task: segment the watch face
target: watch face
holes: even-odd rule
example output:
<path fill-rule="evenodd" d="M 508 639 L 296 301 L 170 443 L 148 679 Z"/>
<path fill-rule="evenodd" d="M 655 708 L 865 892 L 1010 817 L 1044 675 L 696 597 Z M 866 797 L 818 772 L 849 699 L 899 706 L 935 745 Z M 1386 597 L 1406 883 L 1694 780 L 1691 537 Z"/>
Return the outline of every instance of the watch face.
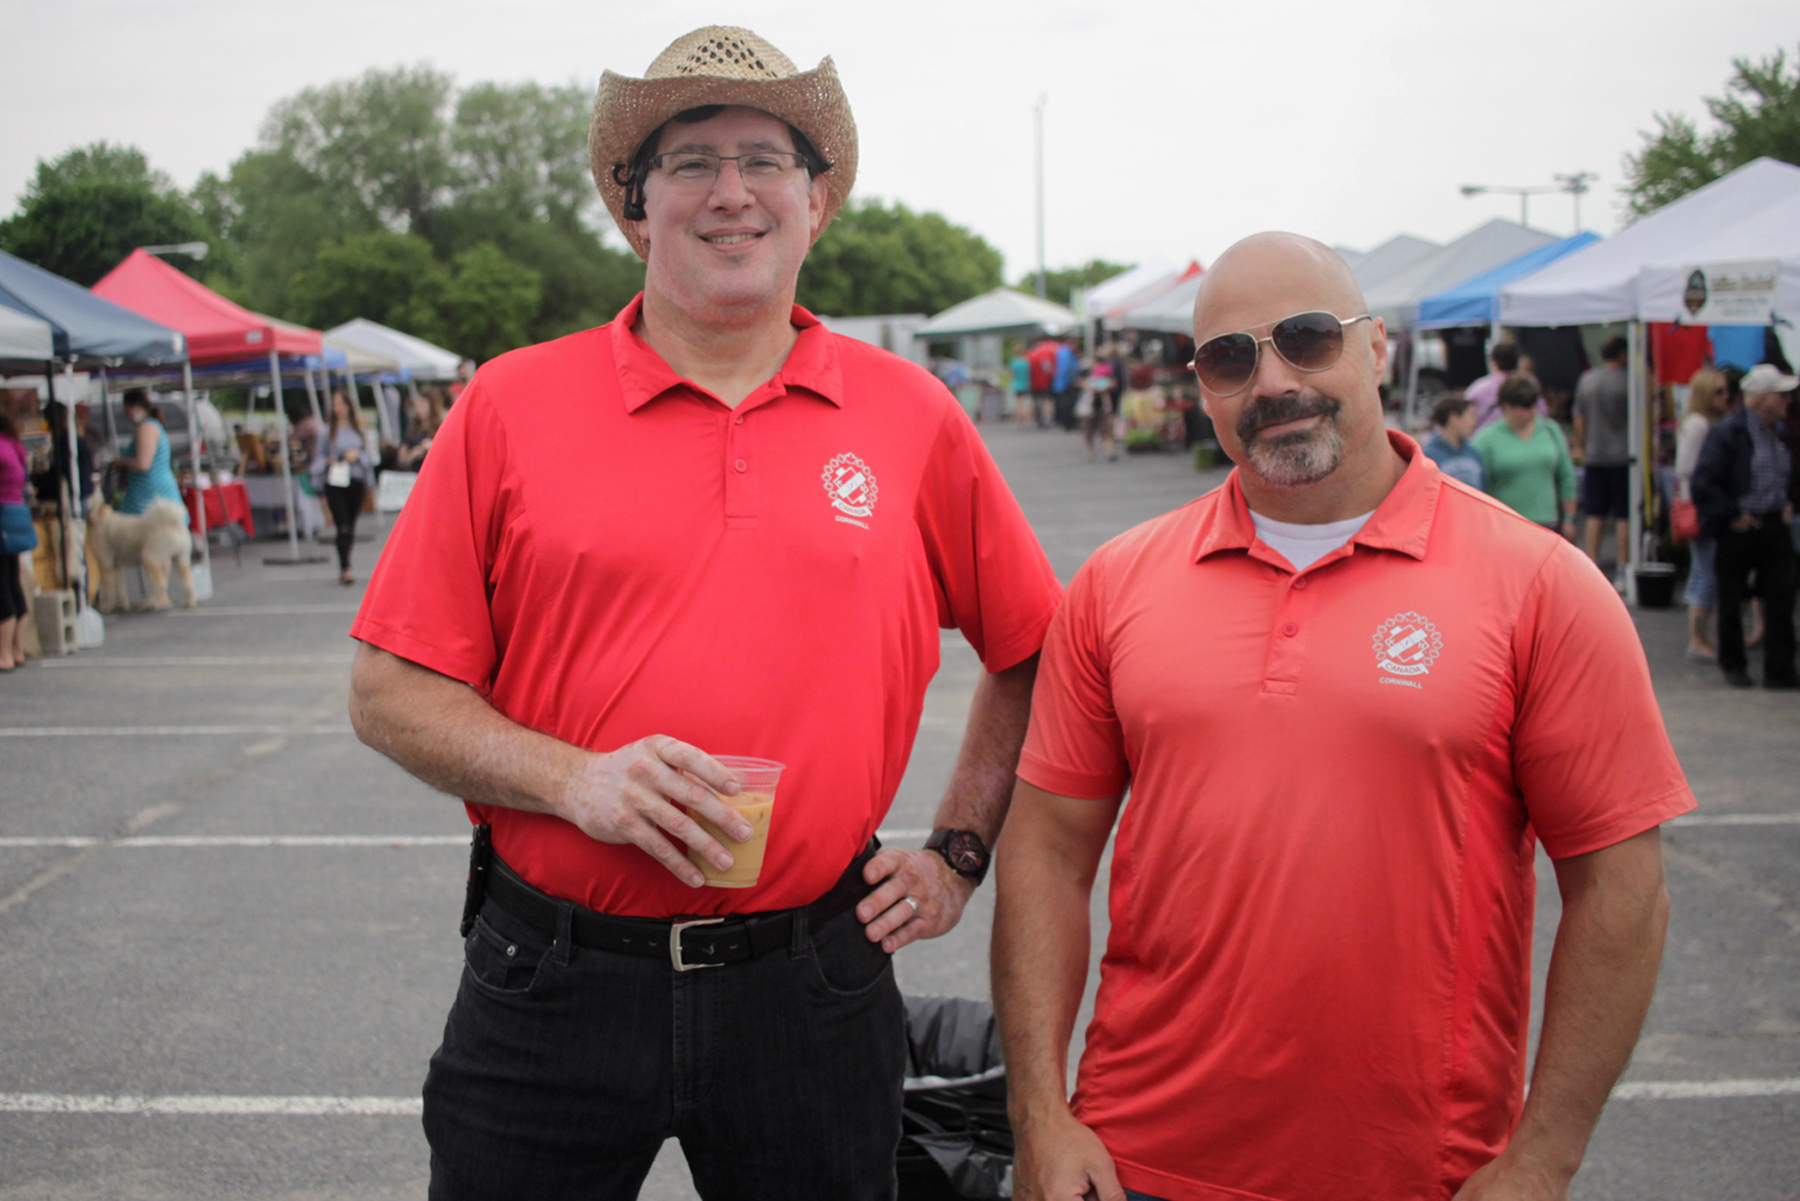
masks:
<path fill-rule="evenodd" d="M 976 835 L 968 832 L 957 832 L 951 836 L 944 848 L 947 859 L 956 870 L 965 874 L 975 874 L 981 872 L 987 861 L 985 849 Z"/>

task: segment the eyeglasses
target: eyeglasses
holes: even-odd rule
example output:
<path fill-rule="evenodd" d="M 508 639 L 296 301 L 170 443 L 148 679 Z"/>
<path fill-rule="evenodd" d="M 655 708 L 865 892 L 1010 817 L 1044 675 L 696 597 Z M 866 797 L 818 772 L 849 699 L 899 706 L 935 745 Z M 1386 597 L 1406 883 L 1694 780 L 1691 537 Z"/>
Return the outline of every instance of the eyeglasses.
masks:
<path fill-rule="evenodd" d="M 733 156 L 726 156 L 705 152 L 684 152 L 658 154 L 649 160 L 649 167 L 662 172 L 667 179 L 678 186 L 695 188 L 710 187 L 717 179 L 725 161 L 734 161 L 745 184 L 751 187 L 782 182 L 797 171 L 806 170 L 806 157 L 796 152 L 760 151 Z"/>
<path fill-rule="evenodd" d="M 1229 333 L 1210 339 L 1199 347 L 1188 365 L 1195 372 L 1202 386 L 1218 397 L 1231 396 L 1245 388 L 1257 373 L 1261 343 L 1268 342 L 1286 363 L 1299 370 L 1311 373 L 1326 371 L 1338 362 L 1344 346 L 1344 327 L 1373 318 L 1370 313 L 1343 320 L 1328 312 L 1314 311 L 1293 315 L 1274 323 L 1268 336 L 1259 338 L 1245 332 Z"/>

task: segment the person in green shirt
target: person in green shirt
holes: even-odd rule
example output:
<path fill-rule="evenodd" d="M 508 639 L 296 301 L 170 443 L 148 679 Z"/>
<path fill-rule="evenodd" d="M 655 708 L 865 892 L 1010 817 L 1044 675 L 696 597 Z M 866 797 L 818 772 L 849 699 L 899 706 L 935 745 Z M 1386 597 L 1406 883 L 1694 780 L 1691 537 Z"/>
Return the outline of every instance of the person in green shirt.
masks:
<path fill-rule="evenodd" d="M 1542 389 L 1535 377 L 1522 372 L 1511 375 L 1501 386 L 1498 399 L 1503 420 L 1491 423 L 1477 433 L 1471 442 L 1483 461 L 1486 491 L 1527 518 L 1573 539 L 1575 529 L 1576 488 L 1572 460 L 1564 434 L 1554 421 L 1536 413 Z"/>

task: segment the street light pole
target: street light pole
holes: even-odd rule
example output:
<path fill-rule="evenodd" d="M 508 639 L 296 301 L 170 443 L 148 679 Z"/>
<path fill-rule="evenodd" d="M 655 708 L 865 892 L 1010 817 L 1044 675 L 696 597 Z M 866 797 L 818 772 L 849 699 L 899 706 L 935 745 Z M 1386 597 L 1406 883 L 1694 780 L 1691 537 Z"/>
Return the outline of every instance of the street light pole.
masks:
<path fill-rule="evenodd" d="M 1043 125 L 1047 94 L 1041 92 L 1033 107 L 1034 121 L 1036 239 L 1037 270 L 1036 275 L 1036 295 L 1041 299 L 1046 297 L 1047 287 L 1045 257 L 1044 181 Z"/>
<path fill-rule="evenodd" d="M 140 247 L 146 252 L 153 255 L 178 254 L 193 258 L 197 261 L 204 259 L 210 248 L 206 242 L 188 242 L 188 243 Z"/>
<path fill-rule="evenodd" d="M 1570 193 L 1572 198 L 1575 233 L 1581 232 L 1580 206 L 1580 196 L 1589 189 L 1589 184 L 1599 178 L 1595 173 L 1581 171 L 1570 174 L 1556 174 L 1552 176 L 1562 187 Z"/>
<path fill-rule="evenodd" d="M 1556 174 L 1552 177 L 1559 182 L 1551 185 L 1523 186 L 1501 185 L 1477 185 L 1465 184 L 1460 187 L 1461 194 L 1466 197 L 1489 193 L 1518 195 L 1521 207 L 1520 224 L 1528 226 L 1528 199 L 1530 195 L 1558 192 L 1569 192 L 1575 200 L 1575 232 L 1580 233 L 1579 197 L 1598 176 L 1584 171 L 1571 174 Z"/>

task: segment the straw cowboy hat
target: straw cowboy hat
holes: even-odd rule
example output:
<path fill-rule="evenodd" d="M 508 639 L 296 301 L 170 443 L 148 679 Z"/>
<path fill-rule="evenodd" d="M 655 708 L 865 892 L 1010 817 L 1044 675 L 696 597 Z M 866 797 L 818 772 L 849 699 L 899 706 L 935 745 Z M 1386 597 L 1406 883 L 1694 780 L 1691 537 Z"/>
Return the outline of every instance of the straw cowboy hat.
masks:
<path fill-rule="evenodd" d="M 679 37 L 654 60 L 641 80 L 604 71 L 600 83 L 588 140 L 593 177 L 614 220 L 640 257 L 646 257 L 646 243 L 624 215 L 626 190 L 622 180 L 639 146 L 651 133 L 680 112 L 706 105 L 742 106 L 766 112 L 804 133 L 831 168 L 821 176 L 828 190 L 822 232 L 850 194 L 857 168 L 857 136 L 854 121 L 831 58 L 824 58 L 814 70 L 802 72 L 780 51 L 750 30 L 711 25 Z"/>

